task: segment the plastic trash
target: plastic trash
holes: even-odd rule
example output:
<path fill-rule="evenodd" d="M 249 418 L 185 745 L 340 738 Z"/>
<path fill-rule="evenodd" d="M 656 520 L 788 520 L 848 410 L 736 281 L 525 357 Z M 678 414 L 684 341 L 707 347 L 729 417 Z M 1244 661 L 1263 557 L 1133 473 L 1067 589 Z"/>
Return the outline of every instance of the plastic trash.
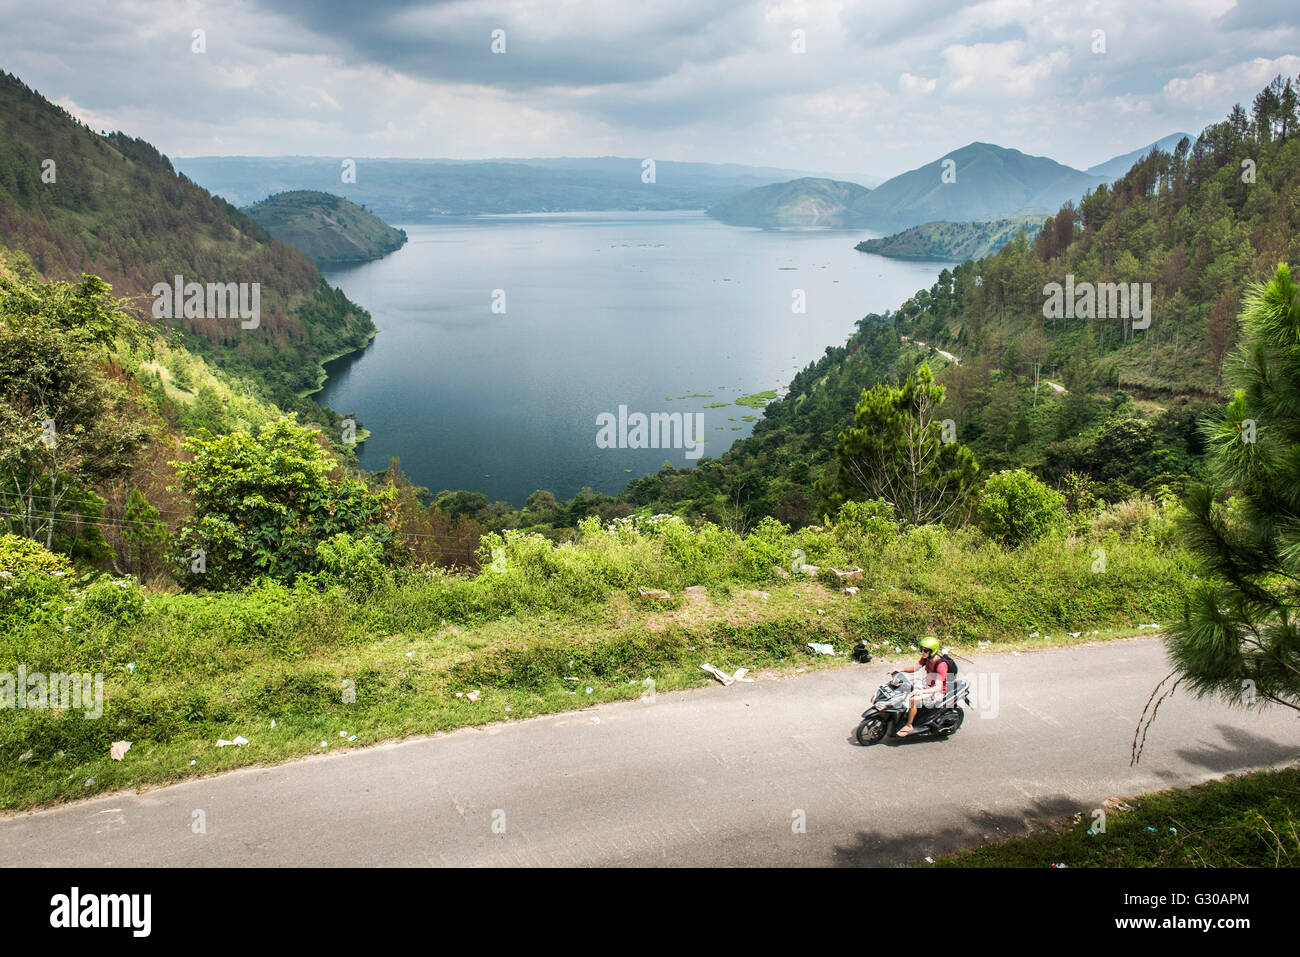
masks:
<path fill-rule="evenodd" d="M 737 681 L 748 682 L 754 680 L 746 677 L 747 669 L 739 668 L 733 676 L 710 664 L 701 665 L 701 669 L 711 674 L 725 686 L 729 686 Z"/>
<path fill-rule="evenodd" d="M 110 757 L 116 761 L 121 761 L 133 744 L 129 741 L 118 741 L 112 743 L 110 750 Z"/>
<path fill-rule="evenodd" d="M 829 643 L 808 642 L 808 646 L 814 651 L 824 655 L 834 655 L 834 650 L 833 645 Z"/>

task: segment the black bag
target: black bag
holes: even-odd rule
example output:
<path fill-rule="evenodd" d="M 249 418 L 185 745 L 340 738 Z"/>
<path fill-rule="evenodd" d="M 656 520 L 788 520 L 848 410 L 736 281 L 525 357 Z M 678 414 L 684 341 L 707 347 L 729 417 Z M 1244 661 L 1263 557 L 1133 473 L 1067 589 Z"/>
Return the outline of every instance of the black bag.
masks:
<path fill-rule="evenodd" d="M 940 655 L 940 660 L 947 664 L 948 668 L 947 676 L 952 677 L 956 676 L 958 672 L 958 667 L 956 663 L 952 658 L 945 654 Z"/>
<path fill-rule="evenodd" d="M 860 663 L 869 663 L 872 659 L 872 655 L 861 640 L 852 650 L 852 656 L 854 661 Z"/>

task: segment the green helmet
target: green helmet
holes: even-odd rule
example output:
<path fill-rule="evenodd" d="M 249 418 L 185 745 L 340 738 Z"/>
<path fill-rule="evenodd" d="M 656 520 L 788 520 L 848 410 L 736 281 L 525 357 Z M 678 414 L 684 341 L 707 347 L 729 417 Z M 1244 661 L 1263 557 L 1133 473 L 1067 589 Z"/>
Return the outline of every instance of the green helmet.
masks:
<path fill-rule="evenodd" d="M 919 642 L 920 647 L 928 650 L 936 654 L 940 648 L 940 642 L 935 636 L 928 636 L 921 639 Z"/>

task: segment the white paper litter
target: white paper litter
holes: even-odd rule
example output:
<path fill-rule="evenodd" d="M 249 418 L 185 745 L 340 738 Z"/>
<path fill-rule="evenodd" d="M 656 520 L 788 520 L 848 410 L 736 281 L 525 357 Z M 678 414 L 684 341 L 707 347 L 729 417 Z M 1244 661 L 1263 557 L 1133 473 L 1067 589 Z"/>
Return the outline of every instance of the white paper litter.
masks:
<path fill-rule="evenodd" d="M 752 682 L 754 679 L 746 677 L 748 669 L 742 668 L 738 668 L 734 674 L 729 674 L 714 666 L 706 663 L 700 667 L 707 672 L 713 675 L 725 686 L 729 686 L 737 681 L 748 682 Z"/>

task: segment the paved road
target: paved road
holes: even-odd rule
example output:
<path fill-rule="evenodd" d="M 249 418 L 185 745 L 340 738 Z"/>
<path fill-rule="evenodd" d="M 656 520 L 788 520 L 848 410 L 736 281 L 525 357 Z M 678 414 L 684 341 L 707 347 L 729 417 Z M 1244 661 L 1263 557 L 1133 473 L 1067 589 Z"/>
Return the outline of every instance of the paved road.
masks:
<path fill-rule="evenodd" d="M 1179 694 L 1164 705 L 1139 769 L 1129 768 L 1129 746 L 1136 718 L 1156 681 L 1167 672 L 1159 642 L 1150 638 L 1031 653 L 981 656 L 978 675 L 963 667 L 988 708 L 969 713 L 964 728 L 949 742 L 918 740 L 861 748 L 850 742 L 859 713 L 889 666 L 883 663 L 660 696 L 654 703 L 633 702 L 315 758 L 271 769 L 251 769 L 138 794 L 108 796 L 53 810 L 0 819 L 0 862 L 24 865 L 352 865 L 874 865 L 906 863 L 1024 830 L 1026 820 L 1097 807 L 1104 798 L 1199 782 L 1231 771 L 1300 761 L 1300 724 L 1279 710 L 1254 715 Z M 207 834 L 192 833 L 193 811 L 204 811 Z"/>

